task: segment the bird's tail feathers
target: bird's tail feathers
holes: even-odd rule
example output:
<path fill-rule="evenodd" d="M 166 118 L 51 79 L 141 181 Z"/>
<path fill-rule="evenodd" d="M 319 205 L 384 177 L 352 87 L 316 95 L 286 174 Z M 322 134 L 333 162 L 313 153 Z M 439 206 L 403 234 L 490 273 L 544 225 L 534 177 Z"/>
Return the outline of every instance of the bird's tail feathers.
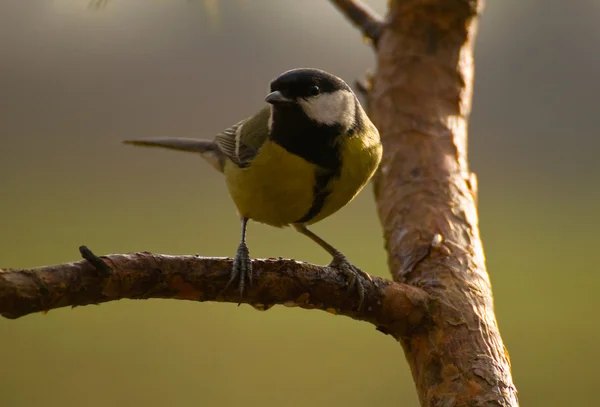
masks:
<path fill-rule="evenodd" d="M 140 139 L 124 140 L 123 143 L 137 146 L 167 148 L 168 149 L 187 152 L 198 153 L 210 164 L 216 169 L 221 172 L 223 172 L 225 157 L 214 141 L 210 140 L 206 140 L 186 138 L 148 138 L 144 139 Z"/>

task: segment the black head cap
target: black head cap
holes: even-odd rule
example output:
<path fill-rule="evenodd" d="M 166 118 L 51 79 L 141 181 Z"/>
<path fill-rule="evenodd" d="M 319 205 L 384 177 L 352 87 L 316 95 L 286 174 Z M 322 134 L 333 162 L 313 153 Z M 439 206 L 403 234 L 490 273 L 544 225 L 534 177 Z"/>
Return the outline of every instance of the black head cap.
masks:
<path fill-rule="evenodd" d="M 350 87 L 340 78 L 325 71 L 311 68 L 301 68 L 286 71 L 270 83 L 271 92 L 278 91 L 285 97 L 291 99 L 305 98 L 315 96 L 320 93 L 331 93 L 340 90 L 346 90 L 351 92 Z"/>

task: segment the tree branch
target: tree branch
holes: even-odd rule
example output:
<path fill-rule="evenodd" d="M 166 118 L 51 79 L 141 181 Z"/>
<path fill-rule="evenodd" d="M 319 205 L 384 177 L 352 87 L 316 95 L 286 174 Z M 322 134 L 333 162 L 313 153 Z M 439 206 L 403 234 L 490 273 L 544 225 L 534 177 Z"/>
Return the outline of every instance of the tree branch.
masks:
<path fill-rule="evenodd" d="M 377 44 L 384 25 L 384 21 L 379 15 L 360 0 L 330 0 L 353 24 L 359 28 L 364 36 L 371 41 L 374 47 L 377 48 Z"/>
<path fill-rule="evenodd" d="M 254 284 L 245 291 L 244 298 L 240 298 L 236 290 L 222 294 L 232 266 L 232 259 L 152 254 L 148 252 L 105 256 L 101 258 L 107 269 L 98 264 L 97 258 L 83 247 L 82 251 L 88 260 L 33 269 L 15 270 L 0 270 L 0 315 L 9 318 L 17 318 L 31 313 L 63 307 L 95 304 L 127 298 L 134 299 L 160 298 L 241 303 L 247 303 L 260 310 L 266 310 L 276 304 L 312 309 L 318 309 L 372 323 L 380 330 L 399 338 L 415 325 L 423 322 L 428 309 L 428 296 L 420 289 L 374 277 L 376 286 L 366 292 L 364 303 L 360 311 L 356 310 L 359 299 L 355 290 L 348 291 L 345 285 L 346 279 L 338 270 L 290 260 L 253 260 Z"/>

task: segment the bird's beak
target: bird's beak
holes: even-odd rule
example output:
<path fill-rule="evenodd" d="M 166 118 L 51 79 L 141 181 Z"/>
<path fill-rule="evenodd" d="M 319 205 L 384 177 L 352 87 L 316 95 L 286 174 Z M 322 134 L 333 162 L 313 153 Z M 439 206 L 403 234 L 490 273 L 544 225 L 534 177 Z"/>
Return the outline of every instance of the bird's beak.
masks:
<path fill-rule="evenodd" d="M 295 101 L 292 99 L 287 98 L 279 91 L 275 91 L 268 94 L 265 99 L 266 102 L 272 104 L 277 104 L 292 103 Z"/>

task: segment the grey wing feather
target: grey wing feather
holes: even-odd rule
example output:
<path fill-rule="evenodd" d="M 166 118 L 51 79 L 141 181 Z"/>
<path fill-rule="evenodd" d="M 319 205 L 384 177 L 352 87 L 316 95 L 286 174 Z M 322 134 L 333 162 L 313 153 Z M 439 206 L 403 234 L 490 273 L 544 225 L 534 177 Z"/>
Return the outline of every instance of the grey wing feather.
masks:
<path fill-rule="evenodd" d="M 226 129 L 220 133 L 216 135 L 214 140 L 216 144 L 223 153 L 232 161 L 238 165 L 240 165 L 239 161 L 236 147 L 237 139 L 236 137 L 237 131 L 240 127 L 247 120 L 243 120 Z"/>
<path fill-rule="evenodd" d="M 241 168 L 247 167 L 257 154 L 262 145 L 267 138 L 269 133 L 268 124 L 270 113 L 269 107 L 265 107 L 256 115 L 240 121 L 215 136 L 214 140 L 206 140 L 175 138 L 156 138 L 127 140 L 123 143 L 149 147 L 158 147 L 198 153 L 219 171 L 224 172 L 225 162 L 228 159 Z"/>
<path fill-rule="evenodd" d="M 215 136 L 215 141 L 220 150 L 234 163 L 239 167 L 243 168 L 248 166 L 250 162 L 257 154 L 257 149 L 247 145 L 242 137 L 241 132 L 242 127 L 249 119 L 244 119 Z"/>
<path fill-rule="evenodd" d="M 220 150 L 233 162 L 238 166 L 242 168 L 249 166 L 252 160 L 255 158 L 263 144 L 268 138 L 270 130 L 268 125 L 271 113 L 270 107 L 265 105 L 257 114 L 239 122 L 223 131 L 215 137 L 215 141 Z"/>

